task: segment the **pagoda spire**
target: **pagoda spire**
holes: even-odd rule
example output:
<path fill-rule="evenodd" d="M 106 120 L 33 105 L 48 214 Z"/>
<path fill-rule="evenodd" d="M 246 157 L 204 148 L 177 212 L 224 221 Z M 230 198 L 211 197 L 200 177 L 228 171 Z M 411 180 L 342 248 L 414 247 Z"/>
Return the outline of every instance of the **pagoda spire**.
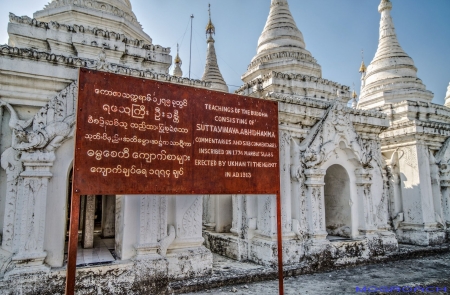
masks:
<path fill-rule="evenodd" d="M 211 87 L 212 89 L 225 92 L 229 91 L 228 87 L 221 73 L 218 65 L 216 53 L 214 44 L 215 42 L 213 36 L 215 33 L 215 28 L 212 22 L 211 15 L 211 6 L 209 3 L 209 21 L 206 27 L 207 43 L 208 46 L 207 51 L 207 55 L 205 68 L 202 80 L 207 82 L 211 82 Z"/>
<path fill-rule="evenodd" d="M 178 77 L 182 77 L 183 73 L 181 68 L 182 62 L 181 58 L 179 56 L 179 44 L 177 44 L 177 54 L 174 60 L 175 66 L 173 73 L 173 76 Z"/>
<path fill-rule="evenodd" d="M 433 93 L 427 90 L 425 86 L 417 76 L 417 69 L 412 58 L 403 50 L 399 43 L 391 13 L 393 6 L 391 0 L 381 0 L 378 10 L 381 15 L 379 34 L 379 44 L 374 58 L 368 67 L 362 81 L 363 89 L 362 89 L 358 106 L 361 108 L 374 108 L 379 107 L 385 104 L 390 104 L 406 100 L 429 102 L 433 99 Z"/>
<path fill-rule="evenodd" d="M 395 28 L 391 14 L 392 4 L 390 0 L 382 0 L 378 8 L 379 13 L 381 14 L 381 18 L 379 32 L 379 42 L 378 49 L 375 56 L 374 60 L 383 58 L 387 55 L 388 57 L 399 56 L 410 59 L 412 65 L 414 65 L 412 60 L 404 51 L 400 45 L 398 41 L 396 33 Z"/>
<path fill-rule="evenodd" d="M 212 22 L 211 15 L 211 6 L 210 3 L 208 9 L 209 17 L 209 21 L 207 26 L 206 27 L 206 34 L 208 38 L 208 35 L 211 39 L 213 34 L 214 36 L 215 34 L 215 27 Z"/>
<path fill-rule="evenodd" d="M 296 23 L 291 13 L 287 0 L 271 0 L 270 10 L 266 23 L 258 41 L 257 51 L 246 71 L 241 78 L 246 84 L 257 78 L 261 78 L 273 72 L 280 72 L 288 74 L 300 75 L 306 75 L 321 78 L 322 74 L 321 66 L 317 62 L 317 61 L 306 48 L 305 42 L 303 36 Z"/>

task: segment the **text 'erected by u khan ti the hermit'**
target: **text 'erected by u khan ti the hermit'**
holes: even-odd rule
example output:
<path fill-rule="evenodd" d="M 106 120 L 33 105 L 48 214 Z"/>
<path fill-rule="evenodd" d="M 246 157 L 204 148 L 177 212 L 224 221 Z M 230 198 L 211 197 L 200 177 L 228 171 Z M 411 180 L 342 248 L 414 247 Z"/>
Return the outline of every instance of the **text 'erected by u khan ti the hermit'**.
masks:
<path fill-rule="evenodd" d="M 202 89 L 80 69 L 75 158 L 77 176 L 74 184 L 81 194 L 164 194 L 240 192 L 245 193 L 272 193 L 279 172 L 278 131 L 278 108 L 276 102 L 266 101 Z"/>

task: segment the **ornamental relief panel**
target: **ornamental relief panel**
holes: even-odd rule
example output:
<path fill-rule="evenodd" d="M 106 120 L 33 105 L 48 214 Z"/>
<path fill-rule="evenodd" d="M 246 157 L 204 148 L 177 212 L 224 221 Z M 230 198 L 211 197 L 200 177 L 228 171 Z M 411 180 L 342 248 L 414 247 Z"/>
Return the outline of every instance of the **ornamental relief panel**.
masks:
<path fill-rule="evenodd" d="M 401 153 L 399 160 L 403 161 L 404 163 L 412 168 L 417 169 L 418 162 L 417 153 L 414 147 L 404 147 L 399 150 Z"/>
<path fill-rule="evenodd" d="M 20 120 L 17 113 L 12 106 L 0 99 L 0 107 L 5 107 L 11 114 L 9 125 L 13 132 L 12 141 L 12 149 L 19 151 L 33 152 L 39 150 L 45 152 L 50 152 L 55 150 L 66 140 L 73 137 L 73 127 L 75 123 L 75 108 L 78 90 L 75 82 L 60 92 L 56 97 L 51 100 L 31 119 L 27 121 Z"/>
<path fill-rule="evenodd" d="M 439 168 L 440 175 L 441 177 L 446 178 L 450 177 L 450 137 L 449 137 L 442 146 L 435 156 L 435 161 Z"/>
<path fill-rule="evenodd" d="M 202 201 L 203 195 L 195 196 L 195 200 L 183 216 L 181 228 L 181 232 L 180 236 L 189 238 L 194 237 L 201 235 L 202 219 Z"/>
<path fill-rule="evenodd" d="M 51 175 L 48 165 L 42 163 L 53 163 L 55 157 L 53 152 L 67 140 L 73 137 L 73 129 L 75 122 L 75 108 L 77 96 L 77 83 L 74 82 L 52 99 L 30 120 L 21 120 L 15 110 L 11 105 L 0 99 L 0 108 L 7 110 L 10 114 L 9 126 L 12 130 L 11 147 L 4 151 L 1 157 L 1 167 L 6 170 L 7 180 L 5 214 L 3 233 L 3 248 L 13 253 L 21 248 L 28 251 L 42 251 L 42 240 L 44 236 L 45 216 L 45 201 L 47 194 L 47 180 Z M 34 167 L 44 167 L 43 169 L 34 171 Z M 31 162 L 25 167 L 23 162 Z M 30 174 L 26 169 L 30 169 Z"/>
<path fill-rule="evenodd" d="M 340 147 L 343 142 L 346 149 L 349 149 L 352 153 L 353 158 L 357 160 L 363 168 L 372 168 L 372 161 L 375 155 L 379 156 L 378 162 L 381 158 L 381 153 L 379 152 L 377 143 L 369 140 L 363 140 L 356 132 L 350 119 L 350 114 L 345 107 L 338 102 L 336 102 L 329 107 L 324 116 L 309 132 L 308 135 L 297 147 L 300 152 L 300 156 L 302 169 L 320 168 L 321 164 L 325 162 L 334 154 L 336 149 Z"/>

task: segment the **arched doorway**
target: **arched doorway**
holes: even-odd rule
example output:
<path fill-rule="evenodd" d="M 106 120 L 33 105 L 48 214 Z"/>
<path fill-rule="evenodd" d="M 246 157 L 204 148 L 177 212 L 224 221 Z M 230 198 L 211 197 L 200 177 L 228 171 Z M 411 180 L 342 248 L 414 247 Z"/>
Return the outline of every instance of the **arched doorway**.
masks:
<path fill-rule="evenodd" d="M 336 164 L 329 167 L 326 172 L 324 192 L 325 196 L 325 208 L 326 230 L 330 236 L 334 236 L 347 238 L 351 238 L 351 198 L 350 181 L 349 176 L 345 168 L 340 165 Z"/>

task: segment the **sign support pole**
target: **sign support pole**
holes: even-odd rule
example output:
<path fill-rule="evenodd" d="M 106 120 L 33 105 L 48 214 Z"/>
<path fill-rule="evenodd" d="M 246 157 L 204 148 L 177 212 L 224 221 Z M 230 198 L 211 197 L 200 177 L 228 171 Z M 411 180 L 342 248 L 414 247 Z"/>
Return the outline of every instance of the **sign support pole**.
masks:
<path fill-rule="evenodd" d="M 279 293 L 280 295 L 284 295 L 284 279 L 283 268 L 282 237 L 282 225 L 281 204 L 281 200 L 280 191 L 278 191 L 276 196 L 277 200 L 277 233 L 278 239 L 277 237 L 278 247 L 278 265 L 279 287 Z"/>
<path fill-rule="evenodd" d="M 81 196 L 75 191 L 73 185 L 72 188 L 71 208 L 70 217 L 70 222 L 69 237 L 68 252 L 67 269 L 66 284 L 65 295 L 74 295 L 76 275 L 76 264 L 78 241 L 78 229 L 79 225 L 80 205 L 80 200 Z"/>

